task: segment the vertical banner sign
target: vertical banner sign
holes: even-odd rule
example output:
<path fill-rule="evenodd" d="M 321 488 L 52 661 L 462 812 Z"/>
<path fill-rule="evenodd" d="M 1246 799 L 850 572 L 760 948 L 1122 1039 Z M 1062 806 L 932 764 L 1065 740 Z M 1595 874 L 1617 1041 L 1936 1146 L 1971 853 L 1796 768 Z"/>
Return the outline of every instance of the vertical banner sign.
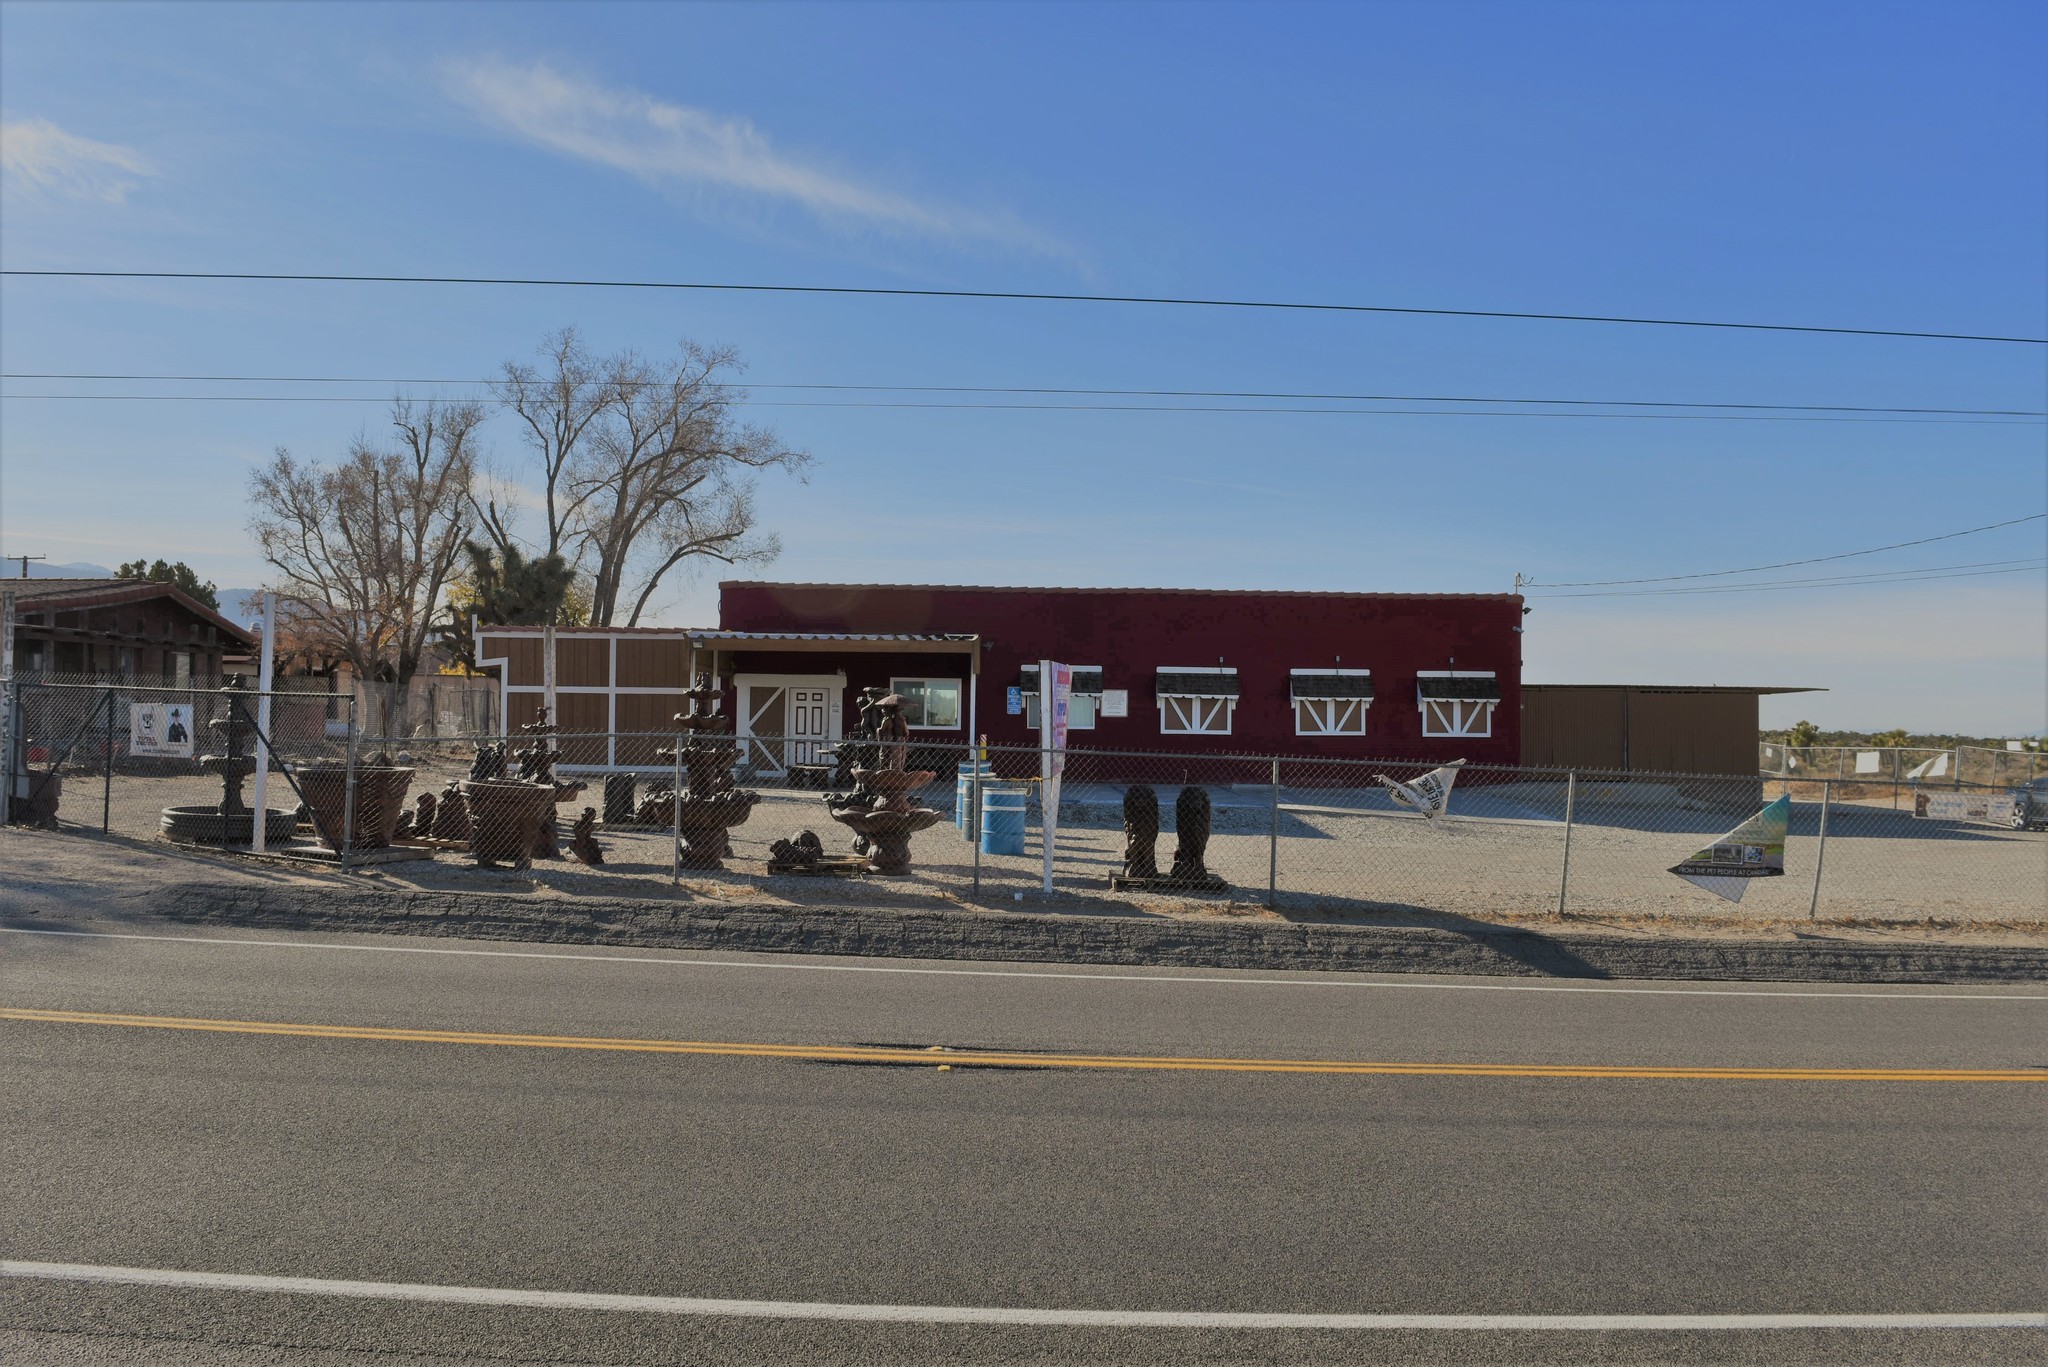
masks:
<path fill-rule="evenodd" d="M 1061 778 L 1063 773 L 1072 680 L 1071 666 L 1042 659 L 1039 666 L 1042 768 L 1041 772 L 1042 846 L 1042 889 L 1047 895 L 1053 891 L 1053 873 Z"/>

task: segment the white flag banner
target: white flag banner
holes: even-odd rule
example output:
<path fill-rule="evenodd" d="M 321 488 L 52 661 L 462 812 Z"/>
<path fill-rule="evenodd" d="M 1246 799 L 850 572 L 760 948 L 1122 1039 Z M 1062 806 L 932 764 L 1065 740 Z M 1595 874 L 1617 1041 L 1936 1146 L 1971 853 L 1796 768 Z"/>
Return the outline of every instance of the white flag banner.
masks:
<path fill-rule="evenodd" d="M 1432 819 L 1445 813 L 1453 784 L 1459 768 L 1467 761 L 1460 759 L 1404 783 L 1376 773 L 1373 777 L 1389 790 L 1392 800 L 1397 804 L 1418 812 L 1426 818 Z"/>
<path fill-rule="evenodd" d="M 1910 780 L 1943 777 L 1949 773 L 1950 753 L 1945 751 L 1920 763 L 1907 772 L 1906 777 Z"/>

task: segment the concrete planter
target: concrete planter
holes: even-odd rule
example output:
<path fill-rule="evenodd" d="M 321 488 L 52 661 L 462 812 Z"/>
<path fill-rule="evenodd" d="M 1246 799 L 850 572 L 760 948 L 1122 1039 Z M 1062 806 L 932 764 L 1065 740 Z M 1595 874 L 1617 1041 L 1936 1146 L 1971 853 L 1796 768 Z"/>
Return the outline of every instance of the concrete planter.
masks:
<path fill-rule="evenodd" d="M 405 805 L 406 796 L 415 771 L 408 767 L 357 766 L 352 830 L 348 833 L 348 847 L 357 850 L 389 847 Z M 347 804 L 347 766 L 326 764 L 301 767 L 293 774 L 312 814 L 315 830 L 321 842 L 338 850 L 337 835 L 343 831 Z"/>
<path fill-rule="evenodd" d="M 461 785 L 466 802 L 471 829 L 469 847 L 477 865 L 485 868 L 507 863 L 518 869 L 528 868 L 546 823 L 553 812 L 558 793 L 554 785 L 510 779 L 466 780 Z"/>

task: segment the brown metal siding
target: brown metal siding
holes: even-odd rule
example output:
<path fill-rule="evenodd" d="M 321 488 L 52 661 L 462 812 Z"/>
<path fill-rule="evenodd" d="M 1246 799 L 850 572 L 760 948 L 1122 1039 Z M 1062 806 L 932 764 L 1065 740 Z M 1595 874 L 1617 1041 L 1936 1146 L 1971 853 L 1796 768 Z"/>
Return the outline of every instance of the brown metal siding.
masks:
<path fill-rule="evenodd" d="M 687 667 L 687 643 L 681 640 L 637 640 L 621 639 L 617 645 L 618 686 L 623 687 L 684 687 Z"/>
<path fill-rule="evenodd" d="M 478 635 L 477 654 L 479 660 L 506 659 L 507 684 L 517 686 L 539 686 L 544 683 L 542 640 L 534 636 L 494 636 L 486 631 Z"/>
<path fill-rule="evenodd" d="M 561 636 L 556 639 L 556 686 L 587 687 L 604 687 L 610 685 L 610 639 L 602 638 Z"/>
<path fill-rule="evenodd" d="M 1628 768 L 1636 772 L 1743 775 L 1755 772 L 1757 764 L 1758 704 L 1754 694 L 1665 692 L 1629 690 Z"/>
<path fill-rule="evenodd" d="M 1626 768 L 1627 702 L 1624 689 L 1550 689 L 1524 683 L 1522 698 L 1522 763 L 1533 766 L 1620 770 Z"/>
<path fill-rule="evenodd" d="M 1527 765 L 1613 771 L 1746 776 L 1756 769 L 1757 695 L 1746 692 L 1704 692 L 1676 689 L 1548 687 L 1524 684 L 1522 709 L 1523 763 Z"/>

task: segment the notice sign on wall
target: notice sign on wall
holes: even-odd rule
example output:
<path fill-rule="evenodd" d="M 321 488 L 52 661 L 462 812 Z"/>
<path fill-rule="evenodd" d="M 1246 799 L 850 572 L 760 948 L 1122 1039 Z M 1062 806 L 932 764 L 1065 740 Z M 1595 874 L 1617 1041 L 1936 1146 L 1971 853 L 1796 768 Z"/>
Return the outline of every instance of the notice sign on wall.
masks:
<path fill-rule="evenodd" d="M 191 706 L 185 703 L 131 703 L 130 708 L 130 754 L 141 756 L 191 758 L 194 749 L 191 733 Z"/>
<path fill-rule="evenodd" d="M 1100 696 L 1098 714 L 1102 718 L 1122 718 L 1128 716 L 1128 690 L 1120 689 L 1105 689 Z"/>

